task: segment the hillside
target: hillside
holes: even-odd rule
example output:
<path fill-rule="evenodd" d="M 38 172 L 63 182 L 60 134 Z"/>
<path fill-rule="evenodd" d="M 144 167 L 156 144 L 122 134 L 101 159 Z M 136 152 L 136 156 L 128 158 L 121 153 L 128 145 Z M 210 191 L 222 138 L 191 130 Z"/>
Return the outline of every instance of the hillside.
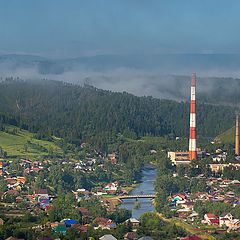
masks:
<path fill-rule="evenodd" d="M 57 146 L 57 141 L 60 141 L 56 138 L 51 142 L 49 141 L 36 139 L 35 134 L 31 133 L 28 131 L 20 129 L 18 127 L 10 125 L 6 125 L 4 131 L 0 131 L 0 147 L 6 152 L 8 157 L 25 157 L 33 159 L 36 158 L 41 157 L 39 156 L 49 155 L 49 153 L 62 154 L 62 152 L 61 148 Z"/>
<path fill-rule="evenodd" d="M 147 136 L 179 136 L 188 137 L 189 115 L 189 102 L 177 102 L 169 100 L 161 100 L 150 97 L 139 97 L 126 93 L 120 93 L 102 90 L 87 85 L 83 87 L 76 85 L 55 81 L 26 81 L 9 79 L 0 83 L 0 113 L 7 114 L 13 116 L 16 120 L 16 125 L 35 133 L 39 139 L 44 139 L 48 136 L 55 136 L 66 139 L 69 142 L 78 144 L 84 141 L 91 142 L 100 149 L 106 149 L 107 142 L 118 133 L 122 133 L 125 137 L 136 138 Z M 220 133 L 230 128 L 234 123 L 234 108 L 200 103 L 197 106 L 198 112 L 197 116 L 198 128 L 198 135 L 205 137 L 214 137 Z"/>
<path fill-rule="evenodd" d="M 235 141 L 235 127 L 233 127 L 224 132 L 218 135 L 215 139 L 215 141 L 227 144 L 233 144 Z"/>

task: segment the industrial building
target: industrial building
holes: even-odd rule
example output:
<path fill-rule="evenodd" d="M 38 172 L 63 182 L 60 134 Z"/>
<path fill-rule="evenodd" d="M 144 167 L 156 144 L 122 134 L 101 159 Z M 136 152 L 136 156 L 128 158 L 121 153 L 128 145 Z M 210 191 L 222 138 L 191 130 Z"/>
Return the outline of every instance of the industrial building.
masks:
<path fill-rule="evenodd" d="M 189 164 L 191 161 L 189 157 L 189 152 L 187 151 L 169 151 L 168 153 L 168 157 L 174 165 L 185 164 Z M 198 148 L 197 151 L 197 158 L 201 158 L 205 156 L 206 152 L 201 150 L 201 149 Z"/>
<path fill-rule="evenodd" d="M 204 157 L 206 153 L 197 147 L 197 135 L 196 130 L 197 126 L 196 119 L 196 74 L 194 73 L 192 74 L 191 83 L 190 108 L 190 112 L 189 135 L 189 151 L 169 151 L 168 153 L 168 157 L 172 162 L 175 165 L 184 164 L 188 164 L 193 160 Z M 235 144 L 235 159 L 236 159 L 238 163 L 240 161 L 239 136 L 239 117 L 237 112 L 236 115 L 236 121 Z M 213 161 L 216 162 L 225 161 L 227 157 L 227 153 L 224 153 L 220 154 L 215 154 L 213 157 Z M 211 169 L 215 172 L 222 171 L 226 164 L 212 164 Z"/>
<path fill-rule="evenodd" d="M 168 152 L 168 157 L 172 162 L 172 163 L 176 165 L 181 164 L 188 164 L 193 160 L 197 159 L 198 155 L 197 150 L 196 138 L 197 140 L 196 131 L 196 74 L 194 73 L 192 74 L 191 85 L 191 91 L 190 110 L 190 117 L 189 136 L 189 151 L 187 152 L 183 152 L 179 151 L 175 152 Z"/>

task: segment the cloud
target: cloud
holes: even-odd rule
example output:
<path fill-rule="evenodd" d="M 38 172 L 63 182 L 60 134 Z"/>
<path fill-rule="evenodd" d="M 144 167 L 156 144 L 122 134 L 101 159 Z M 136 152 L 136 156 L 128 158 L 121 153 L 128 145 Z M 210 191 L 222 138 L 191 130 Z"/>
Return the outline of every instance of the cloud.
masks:
<path fill-rule="evenodd" d="M 105 58 L 96 59 L 89 58 L 82 60 L 67 60 L 57 61 L 42 60 L 33 56 L 29 57 L 27 56 L 17 59 L 13 56 L 6 59 L 0 59 L 0 69 L 1 77 L 5 78 L 10 76 L 25 79 L 47 79 L 63 81 L 82 85 L 86 83 L 102 89 L 121 92 L 128 92 L 138 96 L 151 96 L 164 99 L 171 99 L 179 101 L 189 99 L 189 90 L 191 71 L 192 66 L 187 66 L 177 67 L 178 63 L 165 62 L 161 66 L 154 65 L 149 67 L 147 62 L 137 64 L 130 62 L 123 64 L 112 60 L 110 65 Z M 236 78 L 240 76 L 240 69 L 231 67 L 227 67 L 226 69 L 214 67 L 204 69 L 200 64 L 197 69 L 201 77 L 198 81 L 197 87 L 200 93 L 211 91 L 215 88 L 220 80 L 215 77 L 220 77 L 223 83 L 223 77 L 232 77 Z M 234 88 L 234 85 L 225 85 L 226 88 Z"/>

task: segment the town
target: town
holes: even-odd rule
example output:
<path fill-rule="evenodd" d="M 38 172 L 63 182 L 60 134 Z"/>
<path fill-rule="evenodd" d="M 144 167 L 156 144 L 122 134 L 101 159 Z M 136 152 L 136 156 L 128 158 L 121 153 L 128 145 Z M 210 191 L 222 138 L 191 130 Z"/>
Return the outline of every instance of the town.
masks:
<path fill-rule="evenodd" d="M 100 151 L 89 143 L 83 142 L 77 146 L 64 143 L 62 139 L 52 140 L 50 151 L 41 145 L 49 146 L 50 142 L 37 140 L 34 135 L 15 126 L 3 125 L 2 130 L 4 138 L 28 137 L 27 143 L 20 147 L 16 153 L 22 156 L 11 155 L 1 147 L 0 174 L 0 235 L 2 239 L 79 239 L 99 239 L 103 240 L 120 239 L 170 239 L 207 239 L 234 236 L 240 233 L 240 174 L 238 113 L 236 116 L 236 126 L 230 132 L 231 137 L 235 133 L 235 148 L 230 144 L 223 143 L 225 138 L 221 135 L 212 140 L 203 139 L 198 143 L 203 148 L 196 148 L 196 122 L 195 93 L 196 75 L 192 74 L 191 94 L 190 127 L 189 151 L 182 151 L 178 149 L 186 148 L 186 138 L 156 137 L 144 137 L 140 139 L 129 139 L 118 133 L 115 139 L 108 143 L 107 154 Z M 147 166 L 158 170 L 155 182 L 155 190 L 153 194 L 131 194 L 131 191 L 141 184 L 141 172 Z M 132 212 L 121 207 L 126 199 L 131 199 L 135 200 L 133 207 L 141 209 L 140 199 L 148 198 L 156 210 L 152 212 L 143 212 L 139 218 L 132 217 Z M 6 145 L 6 149 L 13 149 Z M 36 153 L 36 145 L 39 152 Z M 32 158 L 27 156 L 32 154 Z"/>
<path fill-rule="evenodd" d="M 141 225 L 141 219 L 130 218 L 132 213 L 118 207 L 122 200 L 134 186 L 133 182 L 126 182 L 122 178 L 111 177 L 112 181 L 106 182 L 106 178 L 101 182 L 101 174 L 108 174 L 109 166 L 120 172 L 123 167 L 118 161 L 118 154 L 114 152 L 105 157 L 95 150 L 90 148 L 84 143 L 80 148 L 88 151 L 88 157 L 80 160 L 70 160 L 45 158 L 40 160 L 23 159 L 15 160 L 2 159 L 0 163 L 1 185 L 1 217 L 0 224 L 7 227 L 11 223 L 17 222 L 22 219 L 36 236 L 40 239 L 47 239 L 47 236 L 57 236 L 53 239 L 71 234 L 85 238 L 96 235 L 100 239 L 111 239 L 108 235 L 117 236 L 124 235 L 124 239 L 138 239 L 139 230 Z M 169 208 L 169 213 L 159 216 L 165 221 L 176 221 L 175 224 L 184 223 L 188 226 L 186 229 L 194 235 L 199 237 L 218 234 L 239 232 L 240 228 L 240 196 L 239 189 L 240 185 L 239 172 L 240 164 L 237 159 L 228 163 L 228 153 L 220 148 L 213 153 L 201 152 L 201 161 L 206 158 L 209 164 L 204 169 L 205 173 L 195 174 L 189 173 L 187 168 L 192 164 L 176 164 L 179 156 L 181 161 L 182 156 L 169 152 L 169 164 L 172 160 L 172 178 L 179 178 L 190 183 L 189 190 L 182 192 L 171 192 L 163 204 Z M 89 184 L 87 179 L 82 179 L 81 183 L 65 187 L 68 191 L 67 195 L 61 195 L 61 190 L 54 189 L 52 184 L 58 180 L 58 172 L 59 168 L 66 179 L 61 185 L 56 182 L 56 186 L 66 185 L 71 175 L 78 174 L 91 177 L 94 173 L 99 175 L 96 184 Z M 163 153 L 163 149 L 152 149 L 147 153 L 157 159 L 159 152 Z M 12 233 L 20 239 L 24 234 L 20 231 L 16 233 L 12 228 Z M 121 226 L 125 226 L 121 233 L 115 234 Z M 195 171 L 197 166 L 193 166 L 191 171 Z M 155 197 L 151 196 L 154 205 Z M 165 156 L 167 160 L 167 152 L 165 148 Z M 59 164 L 56 169 L 56 160 Z M 186 236 L 180 239 L 187 239 Z"/>

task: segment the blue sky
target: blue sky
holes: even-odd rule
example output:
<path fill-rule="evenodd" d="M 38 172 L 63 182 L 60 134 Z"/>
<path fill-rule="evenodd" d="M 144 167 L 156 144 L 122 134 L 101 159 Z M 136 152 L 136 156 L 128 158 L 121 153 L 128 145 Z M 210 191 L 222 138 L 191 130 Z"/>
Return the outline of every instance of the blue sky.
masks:
<path fill-rule="evenodd" d="M 74 57 L 86 55 L 111 54 L 172 53 L 240 53 L 240 33 L 239 29 L 240 17 L 240 0 L 235 0 L 0 0 L 0 53 L 14 53 L 33 54 L 57 58 Z"/>

